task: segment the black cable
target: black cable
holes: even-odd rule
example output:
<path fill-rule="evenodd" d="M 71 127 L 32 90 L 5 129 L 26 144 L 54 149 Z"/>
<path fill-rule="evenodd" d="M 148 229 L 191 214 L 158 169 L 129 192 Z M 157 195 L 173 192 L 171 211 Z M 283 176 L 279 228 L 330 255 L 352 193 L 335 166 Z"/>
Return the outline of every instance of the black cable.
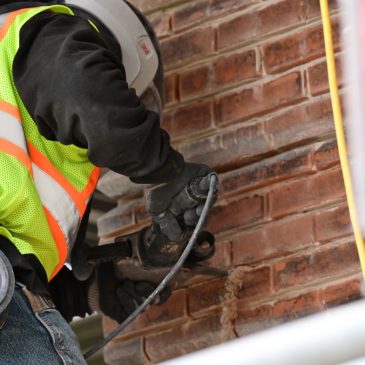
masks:
<path fill-rule="evenodd" d="M 210 186 L 206 201 L 201 215 L 189 241 L 179 259 L 170 271 L 153 292 L 131 315 L 97 345 L 84 354 L 84 358 L 87 359 L 104 347 L 113 339 L 128 325 L 140 315 L 166 286 L 173 277 L 180 269 L 184 263 L 194 245 L 198 235 L 204 224 L 214 198 L 215 189 L 217 181 L 216 182 L 217 176 L 213 173 L 210 178 Z"/>

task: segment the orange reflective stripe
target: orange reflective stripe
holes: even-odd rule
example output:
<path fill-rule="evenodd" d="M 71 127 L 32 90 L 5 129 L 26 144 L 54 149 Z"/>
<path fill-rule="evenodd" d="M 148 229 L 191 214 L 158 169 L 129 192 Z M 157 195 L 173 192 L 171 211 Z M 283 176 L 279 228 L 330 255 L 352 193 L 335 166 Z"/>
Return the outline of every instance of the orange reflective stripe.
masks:
<path fill-rule="evenodd" d="M 31 175 L 33 175 L 32 169 L 32 165 L 29 157 L 25 151 L 23 149 L 12 143 L 3 138 L 0 138 L 0 151 L 2 151 L 16 158 L 22 163 L 23 163 Z"/>
<path fill-rule="evenodd" d="M 0 110 L 5 112 L 13 116 L 20 122 L 21 122 L 21 118 L 19 109 L 18 108 L 18 107 L 4 101 L 0 100 Z"/>
<path fill-rule="evenodd" d="M 10 27 L 17 16 L 29 10 L 29 9 L 25 8 L 27 9 L 21 9 L 17 11 L 10 13 L 6 20 L 4 24 L 0 29 L 0 42 L 5 37 Z"/>
<path fill-rule="evenodd" d="M 57 266 L 53 272 L 49 279 L 49 281 L 60 271 L 64 264 L 67 258 L 68 252 L 68 248 L 67 244 L 66 239 L 62 231 L 57 222 L 52 215 L 47 209 L 48 208 L 43 207 L 45 212 L 46 218 L 48 222 L 51 232 L 56 243 L 58 249 L 59 261 Z"/>
<path fill-rule="evenodd" d="M 27 140 L 28 149 L 32 162 L 35 163 L 38 167 L 44 171 L 58 183 L 69 195 L 74 202 L 78 210 L 81 217 L 82 217 L 86 209 L 86 203 L 83 198 L 79 192 L 57 169 L 49 160 L 28 141 Z"/>
<path fill-rule="evenodd" d="M 84 190 L 83 189 L 82 194 L 84 201 L 87 201 L 92 193 L 94 191 L 98 181 L 101 171 L 101 169 L 97 167 L 95 167 L 91 174 L 90 174 L 88 183 Z"/>

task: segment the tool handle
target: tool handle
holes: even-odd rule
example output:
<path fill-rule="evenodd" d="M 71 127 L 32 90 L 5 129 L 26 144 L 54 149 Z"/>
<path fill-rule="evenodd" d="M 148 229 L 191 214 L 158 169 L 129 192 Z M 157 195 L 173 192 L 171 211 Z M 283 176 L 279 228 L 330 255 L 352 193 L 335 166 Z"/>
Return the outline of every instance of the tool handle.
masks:
<path fill-rule="evenodd" d="M 124 239 L 118 242 L 118 237 L 115 243 L 108 244 L 94 247 L 92 247 L 88 250 L 87 259 L 88 263 L 96 264 L 104 262 L 112 262 L 117 261 L 121 259 L 132 258 L 132 244 L 130 240 Z"/>
<path fill-rule="evenodd" d="M 210 182 L 212 178 L 212 176 L 215 176 L 215 181 L 213 189 L 213 195 L 215 196 L 218 192 L 219 188 L 219 184 L 218 177 L 216 173 L 213 172 L 203 177 L 197 178 L 196 178 L 190 183 L 187 189 L 190 198 L 199 201 L 205 201 L 207 198 L 208 193 L 210 186 Z"/>

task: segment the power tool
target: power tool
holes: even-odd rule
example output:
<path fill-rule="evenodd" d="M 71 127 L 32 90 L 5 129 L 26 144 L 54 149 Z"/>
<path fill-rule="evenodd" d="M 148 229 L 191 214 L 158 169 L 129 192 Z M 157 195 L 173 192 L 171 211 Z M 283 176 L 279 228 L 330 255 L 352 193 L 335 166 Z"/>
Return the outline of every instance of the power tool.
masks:
<path fill-rule="evenodd" d="M 153 221 L 151 225 L 137 232 L 127 235 L 118 237 L 111 243 L 95 247 L 91 247 L 85 243 L 76 246 L 72 251 L 71 263 L 75 277 L 80 280 L 85 280 L 89 278 L 96 264 L 103 262 L 113 262 L 116 276 L 122 279 L 129 279 L 135 281 L 148 281 L 157 285 L 168 273 L 173 265 L 177 262 L 188 242 L 193 232 L 192 227 L 185 224 L 183 217 L 177 217 L 179 224 L 182 228 L 182 235 L 177 241 L 171 242 L 163 232 L 160 222 Z M 224 271 L 210 267 L 200 266 L 199 262 L 207 259 L 214 255 L 215 249 L 215 238 L 209 231 L 200 231 L 193 247 L 184 265 L 175 276 L 169 289 L 173 290 L 188 283 L 189 279 L 198 274 L 215 276 L 224 275 Z M 202 195 L 201 190 L 207 191 L 206 186 L 211 177 L 209 176 L 197 179 L 192 182 L 181 195 L 179 199 L 191 202 L 203 200 L 207 197 Z M 185 204 L 182 200 L 180 204 Z"/>
<path fill-rule="evenodd" d="M 199 200 L 205 198 L 205 202 L 198 221 L 194 229 L 190 231 L 187 228 L 184 232 L 189 231 L 187 237 L 182 237 L 178 242 L 170 242 L 167 238 L 161 231 L 158 224 L 155 222 L 149 227 L 137 233 L 139 239 L 136 239 L 123 246 L 124 252 L 122 260 L 115 259 L 114 262 L 121 272 L 125 271 L 123 263 L 124 257 L 135 258 L 135 265 L 138 269 L 132 269 L 131 273 L 134 279 L 137 272 L 143 275 L 143 280 L 154 280 L 154 276 L 150 274 L 165 268 L 167 273 L 158 284 L 156 288 L 142 304 L 132 313 L 115 329 L 110 333 L 98 344 L 84 354 L 84 358 L 87 359 L 109 343 L 113 339 L 148 307 L 171 281 L 176 284 L 179 280 L 177 278 L 185 269 L 189 269 L 189 261 L 192 268 L 196 268 L 198 261 L 207 258 L 214 254 L 214 236 L 202 230 L 209 211 L 215 200 L 218 192 L 218 176 L 214 173 L 199 179 L 188 185 L 182 195 L 187 197 L 187 199 L 194 199 L 199 196 Z M 90 249 L 86 254 L 86 259 L 80 259 L 80 254 L 78 254 L 79 264 L 85 264 L 83 272 L 79 271 L 79 275 L 90 275 L 95 264 L 101 260 L 101 251 Z M 165 260 L 171 254 L 171 260 L 177 259 L 170 268 L 149 266 L 150 262 L 143 262 L 143 258 L 146 258 L 143 253 L 150 252 L 152 255 L 156 249 L 157 257 L 165 255 Z M 197 193 L 199 193 L 200 188 L 206 188 L 208 183 L 209 189 L 206 198 L 202 196 L 194 193 L 194 189 L 198 189 Z M 212 269 L 214 272 L 207 273 L 210 275 L 227 275 L 226 271 L 216 269 Z M 153 262 L 153 264 L 164 264 L 159 258 L 157 262 Z M 130 239 L 131 236 L 123 237 L 123 241 Z M 145 263 L 147 270 L 142 267 Z M 92 256 L 96 253 L 95 260 Z M 110 257 L 116 257 L 113 253 Z M 204 269 L 210 269 L 206 267 L 200 267 Z M 108 249 L 113 249 L 110 245 Z"/>
<path fill-rule="evenodd" d="M 116 276 L 122 279 L 129 279 L 135 281 L 147 281 L 157 284 L 164 278 L 181 254 L 191 236 L 191 232 L 185 232 L 182 238 L 177 242 L 170 242 L 167 238 L 161 231 L 157 223 L 153 224 L 133 234 L 117 237 L 113 243 L 103 245 L 95 247 L 90 247 L 85 243 L 76 247 L 72 257 L 72 262 L 73 272 L 76 278 L 80 280 L 86 280 L 91 274 L 94 268 L 98 263 L 105 262 L 114 262 Z M 213 256 L 215 249 L 215 240 L 213 235 L 205 230 L 199 233 L 196 243 L 184 265 L 175 277 L 173 285 L 169 288 L 173 290 L 187 283 L 190 278 L 198 274 L 205 275 L 219 275 L 224 273 L 216 269 L 207 267 L 199 266 L 199 261 L 205 260 Z"/>

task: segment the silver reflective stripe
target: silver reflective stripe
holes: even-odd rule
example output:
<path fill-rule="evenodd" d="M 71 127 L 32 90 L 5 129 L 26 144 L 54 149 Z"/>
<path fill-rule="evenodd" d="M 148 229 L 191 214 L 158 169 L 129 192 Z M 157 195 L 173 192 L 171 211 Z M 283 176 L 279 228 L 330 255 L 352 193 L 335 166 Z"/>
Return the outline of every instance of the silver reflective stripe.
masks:
<path fill-rule="evenodd" d="M 0 138 L 5 138 L 10 142 L 16 145 L 22 149 L 27 153 L 27 147 L 25 138 L 23 128 L 20 122 L 17 118 L 10 114 L 0 110 Z"/>
<path fill-rule="evenodd" d="M 0 28 L 3 26 L 6 20 L 8 14 L 4 14 L 0 15 Z"/>
<path fill-rule="evenodd" d="M 77 235 L 78 228 L 81 218 L 76 205 L 67 192 L 51 177 L 36 164 L 32 163 L 33 176 L 35 184 L 43 206 L 47 209 L 57 222 L 63 233 L 70 249 L 71 249 Z M 11 114 L 0 110 L 0 138 L 3 138 L 21 148 L 24 152 L 28 154 L 27 146 L 23 128 L 19 120 Z"/>
<path fill-rule="evenodd" d="M 76 237 L 80 220 L 80 216 L 76 206 L 68 194 L 55 180 L 33 163 L 32 166 L 34 179 L 38 193 L 41 199 L 43 206 L 48 209 L 59 225 L 64 234 L 70 249 Z"/>

